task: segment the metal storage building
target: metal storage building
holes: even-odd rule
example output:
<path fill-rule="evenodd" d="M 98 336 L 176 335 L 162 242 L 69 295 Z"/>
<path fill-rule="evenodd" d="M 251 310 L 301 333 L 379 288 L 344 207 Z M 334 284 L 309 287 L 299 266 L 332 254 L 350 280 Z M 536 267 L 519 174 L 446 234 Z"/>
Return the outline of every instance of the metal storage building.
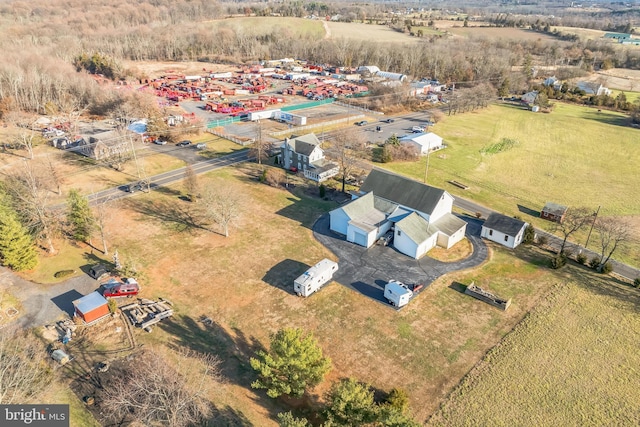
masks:
<path fill-rule="evenodd" d="M 73 301 L 73 303 L 75 310 L 75 315 L 81 318 L 86 323 L 91 323 L 109 314 L 109 310 L 107 301 L 100 293 L 96 291 L 77 300 Z"/>

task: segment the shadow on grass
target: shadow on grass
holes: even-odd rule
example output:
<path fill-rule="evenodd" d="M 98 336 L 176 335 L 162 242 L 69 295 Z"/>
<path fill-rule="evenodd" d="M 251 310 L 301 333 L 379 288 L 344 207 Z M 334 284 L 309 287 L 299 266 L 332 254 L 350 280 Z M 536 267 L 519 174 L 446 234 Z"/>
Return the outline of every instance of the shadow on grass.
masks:
<path fill-rule="evenodd" d="M 180 232 L 185 232 L 194 233 L 199 230 L 204 230 L 211 231 L 207 228 L 203 219 L 194 207 L 190 206 L 190 202 L 175 201 L 158 201 L 136 200 L 132 205 L 132 209 L 142 214 L 159 220 L 173 230 Z"/>
<path fill-rule="evenodd" d="M 467 287 L 468 286 L 459 282 L 453 281 L 448 287 L 453 290 L 464 294 Z"/>
<path fill-rule="evenodd" d="M 609 275 L 598 273 L 588 267 L 579 265 L 573 265 L 566 267 L 579 287 L 595 295 L 598 295 L 615 298 L 619 302 L 613 308 L 617 310 L 628 310 L 637 315 L 640 311 L 640 291 L 632 287 L 631 285 Z"/>
<path fill-rule="evenodd" d="M 540 212 L 530 208 L 526 207 L 522 205 L 518 204 L 517 206 L 519 211 L 520 212 L 527 215 L 538 218 L 540 216 Z"/>
<path fill-rule="evenodd" d="M 293 281 L 311 267 L 306 264 L 292 259 L 286 259 L 273 266 L 265 275 L 262 280 L 270 285 L 280 289 L 290 294 L 295 295 L 293 288 Z"/>
<path fill-rule="evenodd" d="M 244 414 L 228 406 L 221 408 L 216 407 L 215 404 L 211 404 L 210 408 L 211 412 L 211 416 L 203 422 L 202 426 L 209 426 L 214 427 L 218 426 L 233 427 L 249 427 L 253 425 Z"/>
<path fill-rule="evenodd" d="M 585 119 L 599 122 L 599 123 L 617 126 L 628 127 L 629 121 L 625 116 L 621 116 L 605 110 L 600 110 L 595 108 L 585 113 L 581 116 Z"/>

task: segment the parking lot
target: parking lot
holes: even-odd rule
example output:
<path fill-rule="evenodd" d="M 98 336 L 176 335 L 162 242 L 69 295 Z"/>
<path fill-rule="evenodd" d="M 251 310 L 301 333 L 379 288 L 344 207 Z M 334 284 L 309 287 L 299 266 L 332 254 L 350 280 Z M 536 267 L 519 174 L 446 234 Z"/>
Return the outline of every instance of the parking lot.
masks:
<path fill-rule="evenodd" d="M 314 236 L 338 257 L 339 268 L 333 278 L 337 282 L 354 290 L 374 300 L 393 308 L 384 297 L 384 286 L 390 280 L 394 279 L 407 284 L 424 284 L 418 294 L 428 287 L 436 279 L 445 274 L 478 266 L 487 259 L 487 247 L 480 237 L 481 221 L 465 216 L 459 216 L 468 223 L 466 236 L 473 246 L 473 253 L 465 259 L 459 261 L 447 263 L 435 260 L 426 256 L 417 260 L 400 253 L 391 246 L 384 246 L 374 245 L 368 249 L 345 240 L 345 237 L 329 231 L 329 216 L 327 213 L 315 223 L 313 228 Z"/>

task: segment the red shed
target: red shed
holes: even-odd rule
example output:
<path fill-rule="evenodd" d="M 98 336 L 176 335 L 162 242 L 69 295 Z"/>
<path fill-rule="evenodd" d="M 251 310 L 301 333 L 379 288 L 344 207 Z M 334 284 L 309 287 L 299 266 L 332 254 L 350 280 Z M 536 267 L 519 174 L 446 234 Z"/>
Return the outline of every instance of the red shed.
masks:
<path fill-rule="evenodd" d="M 91 323 L 109 314 L 109 310 L 107 301 L 100 293 L 96 291 L 77 300 L 73 301 L 73 303 L 75 310 L 75 314 L 81 318 L 86 323 Z"/>

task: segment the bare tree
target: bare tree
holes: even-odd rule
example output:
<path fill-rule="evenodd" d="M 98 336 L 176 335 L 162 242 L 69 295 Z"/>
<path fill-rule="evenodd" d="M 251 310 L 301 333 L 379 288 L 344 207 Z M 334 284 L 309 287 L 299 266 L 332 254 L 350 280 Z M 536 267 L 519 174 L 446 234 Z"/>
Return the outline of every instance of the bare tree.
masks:
<path fill-rule="evenodd" d="M 615 251 L 622 245 L 630 240 L 632 236 L 632 228 L 629 222 L 623 219 L 614 217 L 598 217 L 594 225 L 594 227 L 598 233 L 600 244 L 600 260 L 598 270 L 601 270 L 603 266 L 607 263 Z"/>
<path fill-rule="evenodd" d="M 44 349 L 36 337 L 31 332 L 19 332 L 11 328 L 0 329 L 0 404 L 6 404 L 27 403 L 36 399 L 46 386 L 51 382 L 52 376 L 51 371 L 43 361 Z"/>
<path fill-rule="evenodd" d="M 111 421 L 118 423 L 140 422 L 144 425 L 164 425 L 174 427 L 179 427 L 197 424 L 210 414 L 211 406 L 206 396 L 215 382 L 220 380 L 219 369 L 219 360 L 213 356 L 200 354 L 192 351 L 182 351 L 174 357 L 169 357 L 154 349 L 137 356 L 135 364 L 127 363 L 122 370 L 105 381 L 99 395 L 104 412 Z"/>
<path fill-rule="evenodd" d="M 348 177 L 358 169 L 359 165 L 365 154 L 365 144 L 362 135 L 353 129 L 344 129 L 336 133 L 336 135 L 329 151 L 330 155 L 335 158 L 338 163 L 342 182 L 342 192 L 345 192 L 345 184 Z"/>
<path fill-rule="evenodd" d="M 594 213 L 590 209 L 582 207 L 577 208 L 572 208 L 568 209 L 564 218 L 561 222 L 555 222 L 551 228 L 551 232 L 560 232 L 564 238 L 558 251 L 558 255 L 562 254 L 565 248 L 568 238 L 573 234 L 589 224 L 592 221 Z"/>
<path fill-rule="evenodd" d="M 204 217 L 208 220 L 215 223 L 220 226 L 223 230 L 225 237 L 229 237 L 229 229 L 230 225 L 239 219 L 241 212 L 241 198 L 234 190 L 227 187 L 219 190 L 215 190 L 210 187 L 205 190 L 203 198 Z"/>
<path fill-rule="evenodd" d="M 59 229 L 59 218 L 60 211 L 51 208 L 49 202 L 50 191 L 46 185 L 46 178 L 39 173 L 38 165 L 25 161 L 21 170 L 9 177 L 9 184 L 7 188 L 15 203 L 16 210 L 24 223 L 35 237 L 45 243 L 46 249 L 49 253 L 55 253 L 55 248 L 53 244 L 53 237 Z"/>
<path fill-rule="evenodd" d="M 45 168 L 50 178 L 51 182 L 55 187 L 57 195 L 61 195 L 62 193 L 61 187 L 65 180 L 63 175 L 61 172 L 57 161 L 61 159 L 61 156 L 57 155 L 53 155 L 49 154 L 46 158 Z"/>
<path fill-rule="evenodd" d="M 18 131 L 13 138 L 13 143 L 19 147 L 26 150 L 28 153 L 28 159 L 34 159 L 34 146 L 41 140 L 41 136 L 34 130 L 35 124 L 35 120 L 34 116 L 16 112 L 9 115 L 8 120 L 10 122 L 17 127 Z"/>
<path fill-rule="evenodd" d="M 268 185 L 278 188 L 282 186 L 285 181 L 286 177 L 286 173 L 283 169 L 279 168 L 272 167 L 267 169 L 265 176 L 265 180 Z"/>
<path fill-rule="evenodd" d="M 187 193 L 187 196 L 191 202 L 196 202 L 200 192 L 198 179 L 191 165 L 187 164 L 185 168 L 184 183 L 185 189 Z"/>
<path fill-rule="evenodd" d="M 103 250 L 102 251 L 105 256 L 109 254 L 107 242 L 110 236 L 110 228 L 113 217 L 113 202 L 111 198 L 105 198 L 95 202 L 94 204 L 93 211 L 95 219 L 95 226 L 102 243 Z"/>

